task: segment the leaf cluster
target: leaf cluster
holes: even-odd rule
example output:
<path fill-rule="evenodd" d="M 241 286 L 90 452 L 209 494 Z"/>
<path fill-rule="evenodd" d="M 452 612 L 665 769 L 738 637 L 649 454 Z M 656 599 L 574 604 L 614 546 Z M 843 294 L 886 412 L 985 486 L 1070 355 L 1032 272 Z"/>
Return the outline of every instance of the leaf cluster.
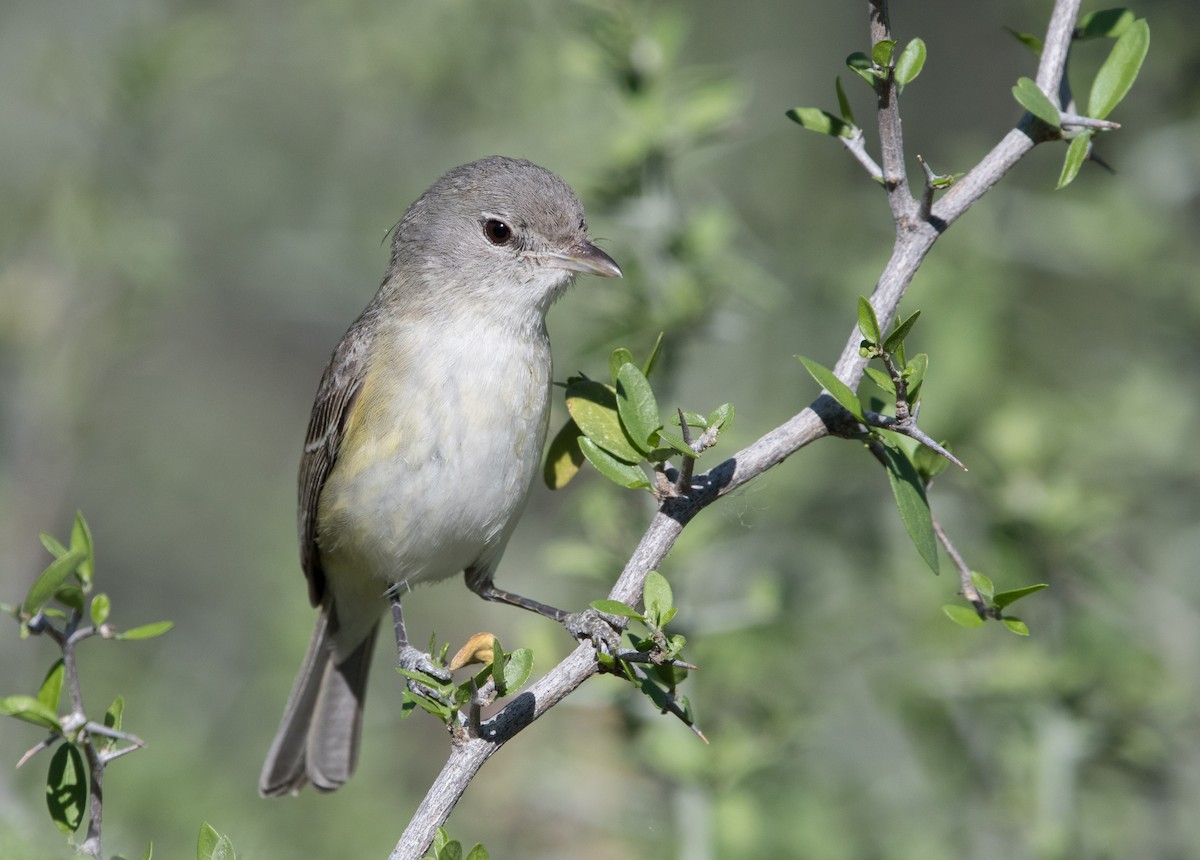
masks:
<path fill-rule="evenodd" d="M 635 363 L 633 354 L 626 348 L 613 349 L 609 359 L 610 383 L 603 383 L 581 375 L 569 378 L 565 387 L 566 406 L 571 417 L 550 443 L 544 467 L 544 478 L 551 490 L 563 487 L 576 475 L 585 460 L 605 477 L 622 487 L 654 489 L 645 467 L 659 473 L 667 459 L 678 456 L 694 461 L 716 441 L 717 434 L 731 425 L 734 411 L 730 404 L 724 404 L 707 415 L 679 410 L 670 427 L 662 421 L 657 399 L 648 379 L 660 354 L 663 339 L 660 334 L 648 358 L 640 365 Z M 692 429 L 701 430 L 701 442 L 692 441 Z"/>

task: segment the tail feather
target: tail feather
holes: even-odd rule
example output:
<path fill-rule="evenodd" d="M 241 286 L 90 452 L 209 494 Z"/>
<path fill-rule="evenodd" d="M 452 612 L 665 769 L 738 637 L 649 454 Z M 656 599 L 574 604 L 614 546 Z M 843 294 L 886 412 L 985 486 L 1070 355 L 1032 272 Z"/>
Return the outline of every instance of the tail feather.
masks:
<path fill-rule="evenodd" d="M 260 777 L 259 790 L 263 796 L 295 795 L 309 781 L 318 791 L 333 791 L 345 783 L 353 773 L 357 762 L 367 679 L 378 626 L 373 627 L 368 635 L 345 660 L 335 665 L 327 610 L 322 608 L 306 655 L 285 708 L 281 723 L 270 748 Z"/>

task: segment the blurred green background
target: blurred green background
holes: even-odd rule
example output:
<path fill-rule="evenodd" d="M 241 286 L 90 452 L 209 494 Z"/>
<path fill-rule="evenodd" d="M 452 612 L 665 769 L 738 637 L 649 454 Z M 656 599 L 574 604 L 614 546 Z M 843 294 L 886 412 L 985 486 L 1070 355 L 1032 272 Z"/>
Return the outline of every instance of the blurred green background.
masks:
<path fill-rule="evenodd" d="M 252 2 L 5 0 L 0 18 L 0 600 L 17 601 L 46 561 L 36 533 L 67 534 L 76 507 L 89 517 L 117 625 L 174 619 L 176 630 L 152 643 L 93 644 L 82 655 L 86 699 L 97 713 L 123 692 L 127 725 L 150 745 L 108 769 L 106 851 L 138 856 L 151 838 L 158 858 L 191 857 L 200 821 L 209 820 L 249 858 L 386 856 L 445 756 L 447 737 L 431 718 L 398 721 L 401 686 L 380 646 L 358 776 L 336 795 L 260 801 L 256 776 L 313 623 L 295 550 L 294 476 L 312 394 L 331 348 L 374 291 L 388 258 L 381 238 L 415 196 L 447 168 L 494 152 L 529 158 L 560 173 L 585 200 L 593 233 L 628 272 L 622 283 L 583 279 L 550 315 L 558 372 L 602 375 L 614 344 L 645 354 L 658 330 L 668 331 L 660 401 L 702 412 L 732 400 L 738 420 L 712 462 L 791 416 L 817 393 L 794 353 L 832 363 L 892 247 L 883 195 L 839 146 L 784 119 L 797 104 L 836 109 L 832 77 L 842 74 L 861 123 L 870 128 L 871 97 L 841 62 L 867 45 L 866 4 L 765 2 Z M 957 591 L 952 571 L 933 578 L 902 533 L 883 473 L 859 445 L 825 439 L 700 517 L 666 563 L 697 672 L 688 684 L 709 747 L 610 678 L 596 679 L 491 760 L 449 822 L 457 839 L 486 842 L 494 857 L 1200 858 L 1200 578 L 1200 460 L 1190 439 L 1199 421 L 1200 58 L 1194 0 L 1142 0 L 1152 33 L 1150 59 L 1099 150 L 1116 175 L 1088 164 L 1070 189 L 1052 192 L 1064 149 L 1041 146 L 937 244 L 904 306 L 924 311 L 913 344 L 931 355 L 922 423 L 972 467 L 940 478 L 931 501 L 963 553 L 1003 589 L 1047 581 L 1052 587 L 1019 607 L 1034 636 L 955 628 L 939 610 Z M 901 101 L 909 150 L 945 173 L 967 170 L 1020 116 L 1008 90 L 1035 62 L 1002 28 L 1043 32 L 1049 1 L 894 3 L 896 38 L 924 38 L 930 59 Z M 651 513 L 651 501 L 587 475 L 556 495 L 539 486 L 499 572 L 500 585 L 572 609 L 603 595 Z M 573 644 L 547 621 L 474 599 L 456 578 L 406 600 L 413 635 L 458 641 L 483 628 L 535 651 L 542 671 Z M 11 720 L 0 727 L 0 856 L 68 856 L 42 805 L 45 759 L 10 769 L 40 732 Z M 19 641 L 15 623 L 0 624 L 0 694 L 33 692 L 54 655 L 49 641 Z M 1089 42 L 1075 53 L 1080 100 L 1107 46 Z"/>

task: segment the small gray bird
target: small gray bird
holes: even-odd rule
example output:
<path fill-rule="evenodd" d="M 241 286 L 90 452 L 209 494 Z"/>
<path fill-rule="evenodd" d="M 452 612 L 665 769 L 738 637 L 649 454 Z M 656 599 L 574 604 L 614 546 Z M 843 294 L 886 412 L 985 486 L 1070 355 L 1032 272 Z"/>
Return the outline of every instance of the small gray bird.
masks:
<path fill-rule="evenodd" d="M 527 161 L 492 156 L 449 171 L 414 202 L 395 229 L 390 263 L 379 291 L 337 346 L 320 382 L 310 420 L 299 475 L 299 531 L 301 558 L 312 604 L 319 609 L 316 628 L 263 768 L 259 788 L 263 795 L 295 794 L 309 781 L 320 791 L 334 791 L 352 775 L 357 759 L 367 676 L 379 622 L 391 603 L 401 666 L 437 672 L 426 655 L 407 642 L 398 596 L 415 585 L 465 572 L 466 586 L 485 599 L 508 602 L 562 620 L 563 612 L 494 587 L 493 576 L 538 471 L 547 427 L 552 368 L 544 317 L 578 272 L 619 278 L 620 266 L 589 240 L 582 206 L 570 187 L 554 174 Z"/>

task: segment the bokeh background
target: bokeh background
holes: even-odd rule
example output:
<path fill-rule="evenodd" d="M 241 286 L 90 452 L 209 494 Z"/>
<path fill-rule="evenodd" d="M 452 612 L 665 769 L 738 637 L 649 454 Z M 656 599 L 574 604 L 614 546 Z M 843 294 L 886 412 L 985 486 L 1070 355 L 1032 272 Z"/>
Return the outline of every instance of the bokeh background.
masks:
<path fill-rule="evenodd" d="M 431 718 L 398 721 L 401 686 L 380 646 L 358 776 L 338 794 L 269 802 L 256 797 L 256 776 L 313 623 L 294 547 L 294 474 L 312 395 L 331 348 L 373 292 L 388 259 L 382 236 L 419 192 L 448 167 L 494 152 L 526 157 L 558 171 L 584 198 L 593 231 L 628 272 L 619 284 L 584 278 L 550 315 L 558 373 L 603 374 L 613 345 L 643 353 L 666 330 L 661 400 L 701 412 L 732 400 L 738 417 L 713 462 L 802 408 L 817 392 L 793 354 L 833 362 L 891 248 L 890 220 L 880 191 L 836 143 L 801 130 L 783 116 L 794 105 L 836 106 L 832 78 L 841 74 L 862 124 L 870 128 L 871 94 L 841 65 L 848 52 L 867 49 L 866 4 L 674 2 L 185 2 L 181 0 L 5 0 L 0 22 L 0 600 L 16 602 L 46 561 L 37 532 L 66 535 L 76 507 L 89 518 L 98 548 L 98 579 L 121 626 L 172 618 L 176 629 L 153 643 L 93 643 L 81 654 L 87 701 L 98 714 L 118 691 L 127 697 L 126 724 L 150 745 L 107 771 L 107 851 L 188 858 L 202 819 L 230 835 L 245 858 L 386 856 L 445 756 L 447 737 Z M 697 673 L 688 683 L 709 747 L 613 679 L 596 679 L 490 761 L 450 821 L 451 834 L 498 857 L 1200 858 L 1200 526 L 1199 387 L 1200 68 L 1194 0 L 1138 0 L 1153 34 L 1148 64 L 1099 149 L 1115 175 L 1089 163 L 1069 190 L 1053 192 L 1063 148 L 1041 146 L 941 240 L 914 282 L 904 310 L 923 310 L 914 343 L 932 356 L 922 422 L 972 467 L 938 480 L 931 502 L 971 563 L 1006 589 L 1044 581 L 1052 587 L 1019 607 L 1034 635 L 956 628 L 940 612 L 957 591 L 953 573 L 932 577 L 902 534 L 882 471 L 858 444 L 824 439 L 696 520 L 666 564 Z M 1035 61 L 1002 27 L 1042 32 L 1050 2 L 926 2 L 893 4 L 897 38 L 924 37 L 930 59 L 901 101 L 909 150 L 945 173 L 965 171 L 1018 119 L 1009 88 Z M 503 586 L 574 609 L 605 593 L 653 507 L 588 473 L 557 495 L 539 486 L 498 575 Z M 535 651 L 542 671 L 572 644 L 545 621 L 477 600 L 452 579 L 406 601 L 414 634 L 458 641 L 483 628 Z M 11 765 L 41 734 L 12 720 L 0 728 L 0 856 L 68 857 L 42 806 L 43 757 L 15 772 Z M 15 623 L 0 624 L 0 694 L 33 692 L 55 653 L 45 640 L 20 641 Z M 1089 42 L 1075 52 L 1080 100 L 1107 46 Z"/>

